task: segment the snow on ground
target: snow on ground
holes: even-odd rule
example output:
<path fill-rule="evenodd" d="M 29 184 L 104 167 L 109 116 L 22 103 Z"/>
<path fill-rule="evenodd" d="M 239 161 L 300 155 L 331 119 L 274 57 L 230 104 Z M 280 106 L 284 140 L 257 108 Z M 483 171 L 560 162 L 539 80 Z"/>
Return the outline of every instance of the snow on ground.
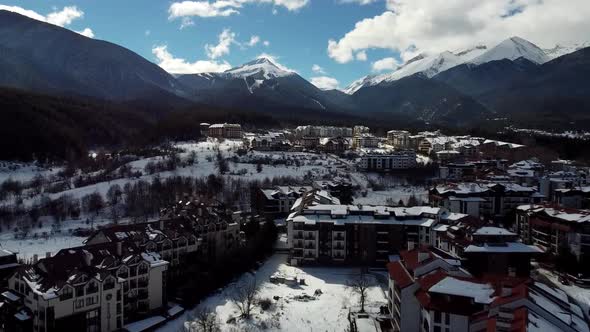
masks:
<path fill-rule="evenodd" d="M 260 286 L 259 298 L 270 298 L 274 305 L 267 311 L 263 311 L 257 306 L 254 311 L 252 320 L 244 321 L 240 319 L 234 324 L 227 323 L 229 318 L 239 316 L 238 310 L 230 300 L 231 295 L 236 287 L 245 279 L 251 278 L 248 273 L 239 280 L 227 286 L 218 293 L 205 299 L 196 309 L 207 308 L 215 311 L 222 325 L 222 331 L 227 331 L 233 328 L 237 331 L 249 329 L 256 331 L 261 330 L 266 325 L 266 331 L 275 331 L 296 332 L 305 331 L 340 332 L 345 330 L 348 325 L 347 317 L 349 310 L 358 310 L 358 296 L 352 293 L 346 282 L 357 275 L 358 269 L 351 268 L 303 267 L 291 267 L 286 264 L 286 255 L 273 255 L 255 274 L 256 279 Z M 387 304 L 384 292 L 373 278 L 375 285 L 369 289 L 366 311 L 372 313 L 379 313 L 379 307 Z M 306 285 L 289 286 L 284 284 L 274 284 L 269 281 L 269 277 L 276 272 L 291 276 L 305 279 Z M 181 331 L 188 317 L 191 317 L 191 310 L 157 330 L 161 332 L 176 332 Z M 295 296 L 308 295 L 316 299 L 306 301 L 295 299 Z M 323 294 L 314 297 L 315 291 L 319 289 Z M 276 301 L 272 298 L 276 296 L 281 297 Z"/>
<path fill-rule="evenodd" d="M 30 259 L 36 254 L 40 258 L 44 257 L 48 251 L 53 254 L 62 249 L 72 247 L 81 246 L 86 237 L 73 236 L 70 232 L 78 228 L 90 228 L 90 226 L 84 218 L 61 221 L 58 233 L 54 228 L 53 224 L 49 218 L 41 218 L 45 219 L 42 227 L 35 227 L 31 228 L 26 239 L 19 238 L 15 240 L 15 233 L 10 229 L 6 229 L 0 235 L 0 248 L 19 253 L 18 257 L 25 260 Z M 96 219 L 92 224 L 94 228 L 111 222 L 107 219 Z"/>
<path fill-rule="evenodd" d="M 56 174 L 63 169 L 60 167 L 55 167 L 50 169 L 46 169 L 38 166 L 32 163 L 23 163 L 7 161 L 0 161 L 0 183 L 1 183 L 9 179 L 16 181 L 27 182 L 31 180 L 38 174 L 42 174 L 45 178 Z"/>
<path fill-rule="evenodd" d="M 406 205 L 411 196 L 415 196 L 418 200 L 426 203 L 429 200 L 428 195 L 428 191 L 422 187 L 415 187 L 411 186 L 405 187 L 401 187 L 388 189 L 389 190 L 379 191 L 367 190 L 367 194 L 364 198 L 361 194 L 353 199 L 355 204 L 372 205 L 388 205 L 397 204 L 401 199 Z"/>
<path fill-rule="evenodd" d="M 33 255 L 37 254 L 39 258 L 44 258 L 47 252 L 49 252 L 53 255 L 62 249 L 67 248 L 81 246 L 86 237 L 79 237 L 68 235 L 51 235 L 47 237 L 42 237 L 35 239 L 31 238 L 23 239 L 15 239 L 12 233 L 2 233 L 0 236 L 0 240 L 1 248 L 6 249 L 13 252 L 17 252 L 20 259 L 28 260 L 34 257 Z"/>
<path fill-rule="evenodd" d="M 590 289 L 583 288 L 578 286 L 574 284 L 568 285 L 563 285 L 559 280 L 558 276 L 552 272 L 548 270 L 539 268 L 538 271 L 552 283 L 557 287 L 564 291 L 572 298 L 577 301 L 583 310 L 586 317 L 590 314 Z"/>

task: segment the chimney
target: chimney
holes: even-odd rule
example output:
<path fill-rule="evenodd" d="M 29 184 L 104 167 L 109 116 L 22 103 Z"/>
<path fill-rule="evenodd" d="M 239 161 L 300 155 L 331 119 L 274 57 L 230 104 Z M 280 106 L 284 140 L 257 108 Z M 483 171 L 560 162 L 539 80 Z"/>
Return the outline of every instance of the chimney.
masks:
<path fill-rule="evenodd" d="M 116 245 L 116 251 L 118 257 L 122 256 L 122 242 L 117 242 Z"/>
<path fill-rule="evenodd" d="M 38 261 L 38 256 L 39 255 L 35 254 L 33 256 L 33 264 L 36 264 Z"/>
<path fill-rule="evenodd" d="M 48 251 L 48 253 L 47 251 L 45 257 L 47 258 L 51 258 L 51 252 Z"/>

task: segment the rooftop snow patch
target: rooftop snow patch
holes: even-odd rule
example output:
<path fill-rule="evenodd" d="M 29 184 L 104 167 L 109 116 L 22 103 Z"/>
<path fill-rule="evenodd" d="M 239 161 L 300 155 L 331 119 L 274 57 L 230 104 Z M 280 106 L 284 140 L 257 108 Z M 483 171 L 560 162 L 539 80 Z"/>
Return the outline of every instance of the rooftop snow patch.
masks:
<path fill-rule="evenodd" d="M 440 281 L 429 289 L 429 292 L 473 298 L 476 303 L 486 304 L 490 304 L 493 300 L 494 288 L 489 284 L 484 284 L 461 280 L 451 277 L 446 277 Z"/>

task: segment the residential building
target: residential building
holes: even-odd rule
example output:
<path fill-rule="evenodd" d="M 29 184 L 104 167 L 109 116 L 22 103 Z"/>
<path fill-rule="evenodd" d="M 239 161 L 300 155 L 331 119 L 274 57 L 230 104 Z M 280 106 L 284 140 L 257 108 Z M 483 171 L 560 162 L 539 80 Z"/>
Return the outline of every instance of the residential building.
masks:
<path fill-rule="evenodd" d="M 157 252 L 164 259 L 170 262 L 171 271 L 182 273 L 181 264 L 192 254 L 198 254 L 201 259 L 210 260 L 215 260 L 228 254 L 240 247 L 240 225 L 226 209 L 223 205 L 216 202 L 208 202 L 197 200 L 185 199 L 180 200 L 176 204 L 161 211 L 159 221 L 144 223 L 121 225 L 100 229 L 93 234 L 86 240 L 86 244 L 116 243 L 129 240 L 143 250 Z"/>
<path fill-rule="evenodd" d="M 528 278 L 518 278 L 506 276 L 484 276 L 474 277 L 461 267 L 459 261 L 448 259 L 427 248 L 402 253 L 399 260 L 387 264 L 389 275 L 388 301 L 389 317 L 394 331 L 427 332 L 476 331 L 559 331 L 580 332 L 589 330 L 581 308 L 568 297 L 565 292 L 543 283 L 532 281 Z"/>
<path fill-rule="evenodd" d="M 17 254 L 13 252 L 4 249 L 0 249 L 0 289 L 6 286 L 5 282 L 8 277 L 20 266 L 17 259 Z"/>
<path fill-rule="evenodd" d="M 341 178 L 336 178 L 332 180 L 326 180 L 314 181 L 313 186 L 316 189 L 327 191 L 331 196 L 336 198 L 343 204 L 351 204 L 353 201 L 353 191 L 352 184 L 349 180 Z"/>
<path fill-rule="evenodd" d="M 397 254 L 401 250 L 412 248 L 431 243 L 433 234 L 432 228 L 439 222 L 455 218 L 459 219 L 468 216 L 448 213 L 445 209 L 424 206 L 405 208 L 400 208 L 381 206 L 310 204 L 304 201 L 303 205 L 296 203 L 291 214 L 287 219 L 288 233 L 292 264 L 327 263 L 340 263 L 380 265 L 386 263 L 391 255 Z"/>
<path fill-rule="evenodd" d="M 590 257 L 590 210 L 571 209 L 558 207 L 546 204 L 544 205 L 522 205 L 517 208 L 516 221 L 514 225 L 514 229 L 525 243 L 533 244 L 537 246 L 545 252 L 555 255 L 559 254 L 561 249 L 566 249 L 573 253 L 580 262 L 587 262 Z"/>
<path fill-rule="evenodd" d="M 354 136 L 352 142 L 352 147 L 353 149 L 374 148 L 378 148 L 381 140 L 379 138 L 367 133 L 363 134 L 359 134 Z"/>
<path fill-rule="evenodd" d="M 210 126 L 208 131 L 210 137 L 220 138 L 235 139 L 239 139 L 243 137 L 242 129 L 240 124 L 229 124 L 226 123 L 222 124 L 214 124 Z"/>
<path fill-rule="evenodd" d="M 307 149 L 316 149 L 320 144 L 320 138 L 316 136 L 304 136 L 306 137 L 302 137 L 299 141 L 302 146 Z"/>
<path fill-rule="evenodd" d="M 126 323 L 147 315 L 167 305 L 165 289 L 166 272 L 169 262 L 162 260 L 157 253 L 144 252 L 130 244 L 117 243 L 104 244 L 65 249 L 58 252 L 55 256 L 42 259 L 32 265 L 19 268 L 9 280 L 9 291 L 17 297 L 23 299 L 21 313 L 26 316 L 35 332 L 72 330 L 79 331 L 113 331 L 121 329 Z"/>
<path fill-rule="evenodd" d="M 344 152 L 350 148 L 350 144 L 349 140 L 343 137 L 339 136 L 340 137 L 333 137 L 320 140 L 321 147 L 325 153 L 332 153 L 339 154 Z"/>
<path fill-rule="evenodd" d="M 545 197 L 537 193 L 537 189 L 532 187 L 527 187 L 512 183 L 463 183 L 440 185 L 435 187 L 430 190 L 430 201 L 436 206 L 440 206 L 448 209 L 452 212 L 465 213 L 475 217 L 501 218 L 513 211 L 520 205 L 530 203 L 540 202 Z"/>
<path fill-rule="evenodd" d="M 363 155 L 359 166 L 362 170 L 369 171 L 386 171 L 406 169 L 414 168 L 417 166 L 416 153 L 410 150 L 403 151 L 396 151 L 384 154 L 369 154 Z"/>
<path fill-rule="evenodd" d="M 568 189 L 555 189 L 553 195 L 553 201 L 558 205 L 565 208 L 586 209 L 590 208 L 590 186 L 583 186 L 581 187 L 576 187 Z"/>
<path fill-rule="evenodd" d="M 257 190 L 253 196 L 255 200 L 254 205 L 259 213 L 264 215 L 269 221 L 280 217 L 286 217 L 289 213 L 296 200 L 304 194 L 304 193 L 313 189 L 311 186 L 277 186 L 273 188 L 265 189 L 261 188 Z"/>
<path fill-rule="evenodd" d="M 410 132 L 403 130 L 391 130 L 387 132 L 387 144 L 392 145 L 395 149 L 402 150 L 407 150 L 412 149 L 416 150 L 414 146 L 410 143 Z"/>

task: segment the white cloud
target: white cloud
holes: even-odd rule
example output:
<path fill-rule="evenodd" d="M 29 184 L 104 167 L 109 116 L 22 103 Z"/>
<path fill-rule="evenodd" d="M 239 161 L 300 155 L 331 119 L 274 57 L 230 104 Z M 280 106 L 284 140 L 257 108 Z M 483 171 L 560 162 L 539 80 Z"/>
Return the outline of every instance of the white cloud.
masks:
<path fill-rule="evenodd" d="M 260 37 L 256 35 L 252 35 L 250 39 L 246 44 L 248 45 L 246 46 L 252 47 L 256 45 L 260 42 Z"/>
<path fill-rule="evenodd" d="M 320 89 L 324 90 L 328 90 L 337 89 L 339 85 L 339 81 L 334 78 L 325 76 L 321 76 L 317 77 L 312 77 L 311 79 L 311 83 Z"/>
<path fill-rule="evenodd" d="M 14 6 L 0 5 L 0 10 L 5 10 L 17 13 L 31 18 L 37 20 L 45 22 L 62 27 L 66 26 L 71 24 L 74 20 L 82 18 L 84 16 L 84 12 L 80 10 L 75 6 L 65 6 L 62 10 L 58 11 L 57 10 L 48 14 L 45 16 L 38 13 L 32 10 L 25 9 L 18 6 Z"/>
<path fill-rule="evenodd" d="M 264 40 L 266 41 L 263 41 L 263 45 L 266 47 L 267 47 L 271 44 L 270 43 L 268 40 Z"/>
<path fill-rule="evenodd" d="M 208 72 L 222 72 L 231 68 L 231 65 L 226 61 L 216 61 L 200 60 L 191 63 L 182 58 L 175 58 L 168 50 L 166 45 L 152 47 L 152 53 L 156 56 L 158 65 L 169 73 L 180 74 L 184 74 Z"/>
<path fill-rule="evenodd" d="M 151 34 L 151 30 L 145 30 L 144 34 L 146 35 L 144 36 L 150 36 Z"/>
<path fill-rule="evenodd" d="M 86 28 L 81 31 L 75 31 L 81 35 L 85 36 L 89 38 L 94 38 L 95 35 L 92 29 L 88 28 Z"/>
<path fill-rule="evenodd" d="M 367 56 L 366 51 L 363 50 L 356 53 L 356 57 L 355 55 L 356 60 L 361 61 L 365 61 L 367 60 Z"/>
<path fill-rule="evenodd" d="M 181 24 L 179 28 L 181 30 L 182 30 L 188 27 L 193 26 L 195 25 L 194 21 L 189 17 L 183 17 L 181 20 Z"/>
<path fill-rule="evenodd" d="M 319 74 L 326 74 L 325 70 L 320 66 L 316 64 L 313 64 L 312 69 L 313 72 Z"/>
<path fill-rule="evenodd" d="M 311 0 L 218 0 L 208 1 L 189 1 L 175 2 L 171 4 L 168 10 L 170 20 L 178 18 L 195 16 L 204 18 L 211 17 L 227 17 L 235 14 L 239 14 L 239 9 L 243 7 L 246 4 L 271 4 L 275 6 L 281 6 L 290 11 L 296 11 L 307 5 Z M 276 8 L 273 8 L 273 14 L 275 14 Z"/>
<path fill-rule="evenodd" d="M 80 10 L 75 6 L 66 6 L 61 11 L 49 13 L 46 18 L 47 22 L 55 25 L 62 26 L 70 25 L 74 19 L 83 18 L 84 12 Z"/>
<path fill-rule="evenodd" d="M 388 11 L 374 17 L 364 19 L 356 23 L 355 27 L 338 40 L 328 40 L 328 55 L 339 63 L 354 61 L 356 52 L 372 48 L 388 49 L 402 54 L 402 58 L 406 59 L 410 57 L 410 53 L 451 51 L 480 44 L 492 45 L 512 36 L 520 36 L 542 47 L 552 47 L 557 43 L 586 41 L 590 32 L 590 0 L 568 0 L 566 5 L 563 0 L 506 0 L 484 1 L 462 0 L 387 0 L 386 4 Z"/>
<path fill-rule="evenodd" d="M 397 69 L 400 64 L 399 63 L 395 58 L 391 57 L 388 57 L 381 59 L 372 63 L 372 70 L 376 72 L 388 70 L 393 70 Z"/>
<path fill-rule="evenodd" d="M 337 2 L 345 4 L 354 3 L 362 5 L 365 5 L 377 2 L 379 0 L 340 0 Z"/>
<path fill-rule="evenodd" d="M 217 45 L 213 45 L 207 44 L 205 46 L 206 53 L 209 58 L 215 59 L 230 53 L 230 47 L 232 43 L 235 43 L 235 33 L 228 29 L 224 29 L 219 36 L 219 41 Z"/>

